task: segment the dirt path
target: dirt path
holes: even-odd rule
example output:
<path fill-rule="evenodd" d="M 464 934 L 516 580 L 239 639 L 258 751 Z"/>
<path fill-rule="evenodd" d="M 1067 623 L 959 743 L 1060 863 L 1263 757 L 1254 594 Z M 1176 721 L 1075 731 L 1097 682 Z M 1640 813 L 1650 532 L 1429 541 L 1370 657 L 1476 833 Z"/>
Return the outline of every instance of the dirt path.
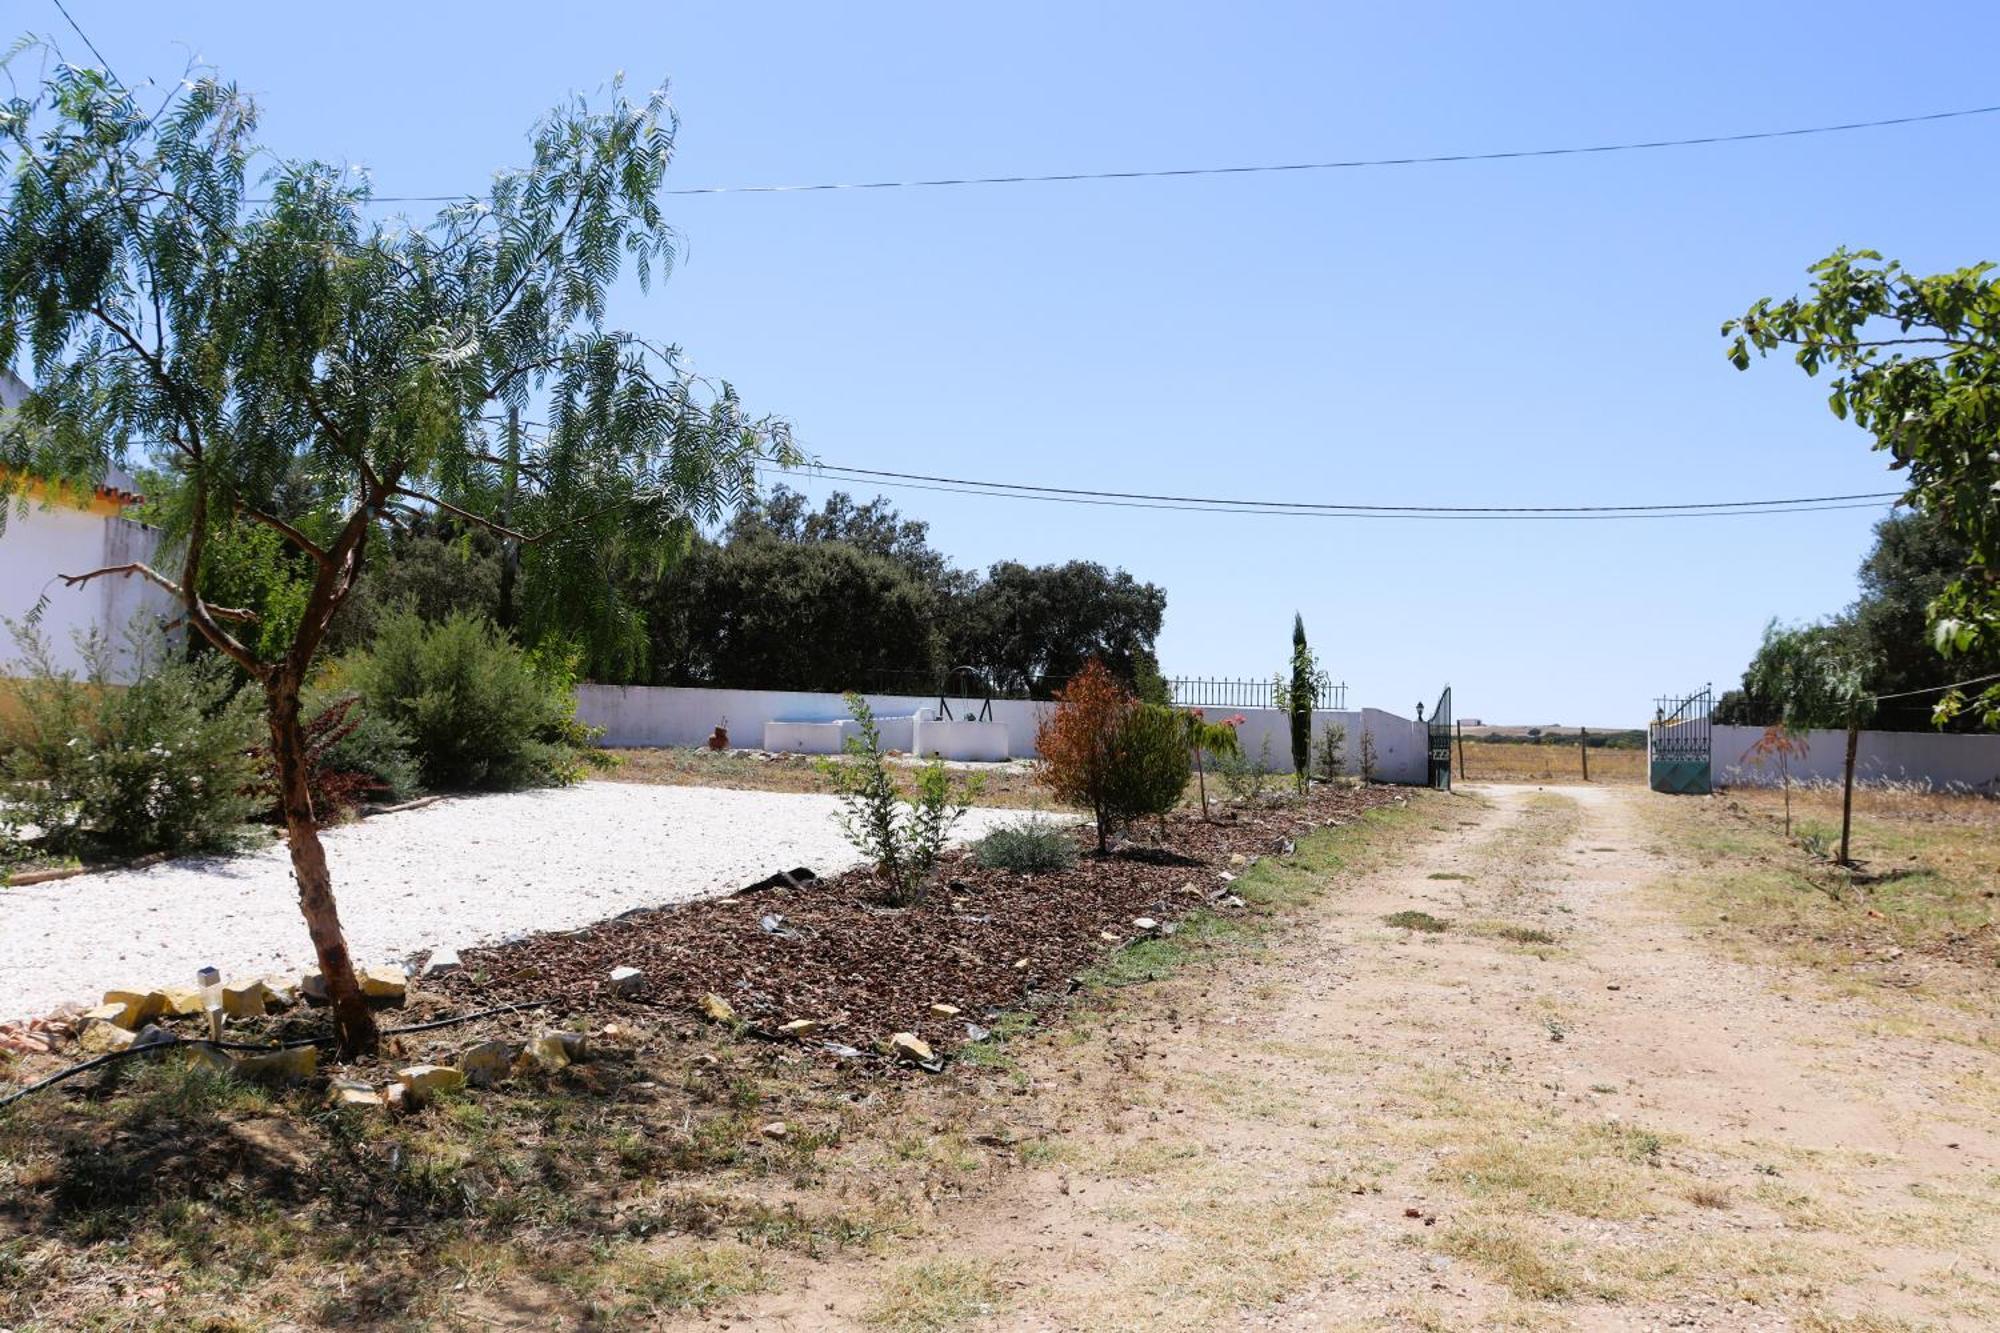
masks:
<path fill-rule="evenodd" d="M 1883 1030 L 1879 1010 L 1808 981 L 1720 956 L 1676 921 L 1670 895 L 1679 867 L 1646 822 L 1643 790 L 1494 787 L 1425 802 L 1420 818 L 1436 830 L 1396 863 L 1338 886 L 1268 946 L 1142 989 L 1083 1033 L 1032 1042 L 1018 1095 L 978 1109 L 1023 1160 L 936 1207 L 933 1227 L 881 1257 L 793 1265 L 780 1289 L 733 1317 L 759 1328 L 1213 1329 L 1480 1328 L 1873 1330 L 1990 1327 L 2000 1304 L 2000 1065 L 1992 1051 Z M 1441 932 L 1388 926 L 1383 918 L 1416 910 L 1440 919 Z"/>

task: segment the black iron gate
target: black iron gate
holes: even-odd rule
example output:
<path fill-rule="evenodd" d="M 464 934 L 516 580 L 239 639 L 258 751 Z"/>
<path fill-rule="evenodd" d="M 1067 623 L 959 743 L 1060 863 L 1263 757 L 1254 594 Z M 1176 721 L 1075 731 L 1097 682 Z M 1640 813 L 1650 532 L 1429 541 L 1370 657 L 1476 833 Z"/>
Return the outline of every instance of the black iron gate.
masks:
<path fill-rule="evenodd" d="M 1712 791 L 1711 730 L 1712 685 L 1684 697 L 1664 697 L 1656 700 L 1656 713 L 1648 732 L 1649 785 L 1652 790 L 1673 794 L 1708 794 Z"/>
<path fill-rule="evenodd" d="M 1452 779 L 1452 688 L 1447 685 L 1443 690 L 1428 721 L 1428 785 L 1439 790 L 1450 790 Z M 1423 709 L 1419 706 L 1419 715 L 1421 719 Z"/>

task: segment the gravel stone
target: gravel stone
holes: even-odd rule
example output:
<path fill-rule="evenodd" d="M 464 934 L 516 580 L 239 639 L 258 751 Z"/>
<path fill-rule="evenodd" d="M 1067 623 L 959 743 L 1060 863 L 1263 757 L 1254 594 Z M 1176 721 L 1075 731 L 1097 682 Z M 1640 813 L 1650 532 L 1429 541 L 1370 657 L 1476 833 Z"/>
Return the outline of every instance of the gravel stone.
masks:
<path fill-rule="evenodd" d="M 781 869 L 804 865 L 826 875 L 857 864 L 861 857 L 835 827 L 833 796 L 596 781 L 558 789 L 457 798 L 323 832 L 341 916 L 355 958 L 404 958 L 444 937 L 462 949 L 522 935 L 587 925 L 628 910 L 732 893 Z M 192 858 L 0 890 L 0 940 L 6 941 L 0 975 L 0 1017 L 38 1014 L 113 987 L 149 987 L 178 982 L 206 964 L 235 977 L 298 970 L 314 963 L 284 846 L 277 844 L 230 858 Z M 973 839 L 1019 812 L 981 807 L 970 812 L 957 828 L 961 839 Z"/>

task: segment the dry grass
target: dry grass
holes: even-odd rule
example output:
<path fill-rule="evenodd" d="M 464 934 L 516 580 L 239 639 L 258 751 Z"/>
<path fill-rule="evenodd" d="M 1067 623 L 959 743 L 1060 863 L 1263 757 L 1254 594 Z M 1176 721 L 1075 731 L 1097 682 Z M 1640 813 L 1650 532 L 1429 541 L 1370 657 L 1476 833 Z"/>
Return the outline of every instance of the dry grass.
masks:
<path fill-rule="evenodd" d="M 1674 885 L 1677 906 L 1699 925 L 1772 947 L 1850 990 L 1947 999 L 1986 1022 L 1999 1013 L 1990 979 L 2000 962 L 2000 801 L 1976 796 L 1924 793 L 1904 788 L 1856 791 L 1851 871 L 1814 852 L 1838 845 L 1840 793 L 1825 787 L 1793 791 L 1793 837 L 1782 833 L 1782 792 L 1740 788 L 1715 801 L 1661 798 L 1647 806 L 1657 827 L 1695 860 L 1702 872 Z"/>
<path fill-rule="evenodd" d="M 1582 761 L 1576 744 L 1512 744 L 1467 739 L 1463 744 L 1465 780 L 1516 783 L 1582 783 Z M 1589 776 L 1592 783 L 1642 783 L 1647 779 L 1645 750 L 1641 749 L 1594 748 L 1589 751 Z M 1454 749 L 1454 764 L 1459 760 L 1459 752 Z"/>

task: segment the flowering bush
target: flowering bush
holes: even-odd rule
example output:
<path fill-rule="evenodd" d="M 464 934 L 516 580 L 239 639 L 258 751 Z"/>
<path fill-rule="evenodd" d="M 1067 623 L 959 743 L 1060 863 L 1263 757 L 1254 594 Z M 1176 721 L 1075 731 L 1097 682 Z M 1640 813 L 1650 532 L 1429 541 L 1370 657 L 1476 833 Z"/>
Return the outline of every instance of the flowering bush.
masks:
<path fill-rule="evenodd" d="M 109 647 L 101 635 L 78 640 L 85 664 L 83 676 L 56 667 L 44 640 L 30 628 L 15 627 L 25 676 L 15 684 L 15 707 L 0 712 L 0 841 L 15 843 L 31 833 L 48 853 L 90 858 L 224 849 L 239 841 L 245 824 L 261 803 L 253 749 L 260 736 L 258 700 L 252 691 L 240 690 L 226 664 L 213 656 L 191 663 L 169 653 L 162 636 L 134 643 L 137 680 L 128 686 L 113 683 Z"/>

